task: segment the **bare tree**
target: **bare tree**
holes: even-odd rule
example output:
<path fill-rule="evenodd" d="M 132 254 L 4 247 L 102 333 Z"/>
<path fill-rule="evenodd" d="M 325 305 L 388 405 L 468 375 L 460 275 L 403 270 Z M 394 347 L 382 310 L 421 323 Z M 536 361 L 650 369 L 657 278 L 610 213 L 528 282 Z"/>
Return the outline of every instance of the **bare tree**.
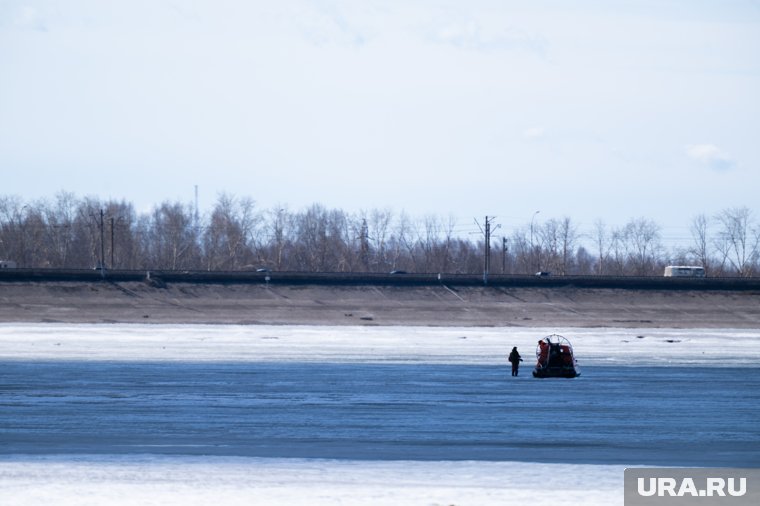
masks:
<path fill-rule="evenodd" d="M 360 264 L 361 246 L 361 222 L 356 220 L 342 210 L 333 209 L 328 212 L 327 240 L 328 254 L 328 260 L 327 269 L 331 271 L 346 272 L 358 270 Z"/>
<path fill-rule="evenodd" d="M 25 207 L 23 223 L 23 231 L 26 263 L 31 267 L 48 267 L 51 265 L 49 244 L 47 242 L 47 228 L 42 211 L 44 205 L 44 201 L 39 201 Z"/>
<path fill-rule="evenodd" d="M 206 258 L 205 263 L 209 270 L 223 269 L 228 270 L 235 270 L 249 264 L 255 257 L 251 244 L 258 220 L 254 201 L 248 198 L 237 199 L 233 196 L 228 194 L 220 194 L 212 211 L 209 222 L 203 236 L 203 241 Z"/>
<path fill-rule="evenodd" d="M 352 256 L 359 251 L 359 235 L 351 233 L 351 221 L 343 211 L 337 210 L 329 210 L 319 204 L 314 204 L 304 212 L 297 214 L 294 218 L 294 250 L 300 269 L 311 271 L 345 271 L 354 267 Z"/>
<path fill-rule="evenodd" d="M 608 266 L 607 273 L 614 275 L 623 275 L 626 273 L 627 259 L 628 256 L 626 250 L 626 233 L 624 228 L 616 228 L 611 231 L 608 261 Z"/>
<path fill-rule="evenodd" d="M 194 224 L 194 212 L 192 206 L 179 203 L 164 202 L 153 210 L 149 227 L 149 241 L 148 254 L 153 266 L 165 269 L 188 269 L 197 264 L 197 239 Z"/>
<path fill-rule="evenodd" d="M 605 263 L 609 253 L 609 246 L 606 226 L 603 221 L 597 220 L 594 224 L 594 241 L 597 252 L 597 266 L 596 273 L 602 275 L 606 273 L 606 267 Z"/>
<path fill-rule="evenodd" d="M 289 267 L 288 260 L 288 252 L 292 242 L 290 235 L 291 233 L 293 218 L 285 206 L 278 205 L 266 213 L 264 228 L 264 234 L 268 239 L 268 243 L 260 245 L 257 249 L 261 252 L 260 254 L 262 262 L 268 267 L 278 270 L 285 270 Z"/>
<path fill-rule="evenodd" d="M 525 227 L 524 229 L 518 229 L 514 230 L 509 241 L 512 247 L 513 255 L 515 259 L 515 264 L 516 272 L 521 273 L 529 273 L 533 268 L 532 253 L 529 235 L 529 228 Z"/>
<path fill-rule="evenodd" d="M 545 222 L 538 230 L 539 243 L 543 258 L 543 268 L 561 275 L 566 275 L 571 270 L 573 253 L 578 237 L 577 228 L 569 217 L 565 217 L 561 219 L 551 219 Z"/>
<path fill-rule="evenodd" d="M 21 267 L 56 267 L 89 268 L 97 264 L 128 269 L 239 269 L 259 265 L 281 270 L 337 271 L 387 271 L 396 269 L 425 272 L 481 273 L 485 245 L 481 241 L 456 236 L 455 219 L 429 215 L 417 220 L 403 213 L 397 217 L 388 209 L 353 214 L 316 204 L 301 212 L 291 213 L 281 206 L 261 215 L 251 199 L 221 194 L 210 213 L 198 220 L 191 205 L 165 202 L 146 213 L 137 213 L 129 202 L 105 201 L 92 197 L 78 199 L 74 194 L 61 192 L 54 199 L 25 202 L 18 197 L 0 195 L 0 258 L 14 260 Z M 700 214 L 691 221 L 691 245 L 669 252 L 661 246 L 659 225 L 645 218 L 633 219 L 621 228 L 609 228 L 597 220 L 590 238 L 595 255 L 587 251 L 571 218 L 554 219 L 513 231 L 510 237 L 500 237 L 502 272 L 533 272 L 538 268 L 565 274 L 581 273 L 650 275 L 658 272 L 665 259 L 702 264 L 711 275 L 733 274 L 750 277 L 760 271 L 760 227 L 747 207 L 723 210 L 713 221 Z"/>
<path fill-rule="evenodd" d="M 570 217 L 565 216 L 560 222 L 559 229 L 559 234 L 561 245 L 561 253 L 560 274 L 565 275 L 570 271 L 573 257 L 572 253 L 575 248 L 578 237 L 577 227 L 573 224 Z"/>
<path fill-rule="evenodd" d="M 58 267 L 69 267 L 70 265 L 74 235 L 74 226 L 77 210 L 77 200 L 73 193 L 61 192 L 56 195 L 53 205 L 44 205 L 42 210 L 47 227 L 49 242 L 49 255 L 51 266 Z"/>
<path fill-rule="evenodd" d="M 662 249 L 660 241 L 660 228 L 654 221 L 643 218 L 639 218 L 630 221 L 626 226 L 624 230 L 625 237 L 630 247 L 630 258 L 635 275 L 645 275 L 654 274 L 659 262 L 659 256 Z"/>
<path fill-rule="evenodd" d="M 437 217 L 433 215 L 426 215 L 417 226 L 416 248 L 420 250 L 421 264 L 420 268 L 422 272 L 429 272 L 436 271 L 435 265 L 437 264 L 437 247 L 441 233 L 441 225 Z"/>
<path fill-rule="evenodd" d="M 0 254 L 3 260 L 13 260 L 21 267 L 28 267 L 26 247 L 25 248 L 26 222 L 25 215 L 28 206 L 25 206 L 20 198 L 16 196 L 7 196 L 0 198 L 0 221 L 3 225 L 0 229 Z"/>
<path fill-rule="evenodd" d="M 575 268 L 576 274 L 583 275 L 589 275 L 594 274 L 594 265 L 595 259 L 583 246 L 579 246 L 577 250 L 575 257 Z"/>
<path fill-rule="evenodd" d="M 146 267 L 144 259 L 140 258 L 141 249 L 135 233 L 134 227 L 138 220 L 138 216 L 132 204 L 126 201 L 116 202 L 112 201 L 107 204 L 106 210 L 108 222 L 107 227 L 109 237 L 106 249 L 110 258 L 108 262 L 111 268 L 133 269 Z M 199 232 L 195 226 L 191 230 L 192 240 L 191 250 L 187 255 L 186 268 L 199 268 L 200 248 L 198 238 Z"/>
<path fill-rule="evenodd" d="M 441 222 L 441 235 L 439 238 L 440 247 L 439 245 L 435 271 L 440 272 L 449 272 L 452 265 L 457 265 L 459 262 L 454 253 L 455 245 L 454 233 L 456 225 L 456 218 L 450 214 L 447 220 Z"/>
<path fill-rule="evenodd" d="M 537 235 L 538 239 L 538 270 L 558 271 L 560 262 L 561 254 L 560 223 L 557 219 L 549 219 L 539 226 Z"/>
<path fill-rule="evenodd" d="M 697 263 L 703 267 L 707 273 L 710 273 L 711 261 L 709 247 L 709 238 L 708 234 L 709 220 L 704 214 L 699 214 L 692 219 L 690 231 L 693 242 L 692 246 L 688 251 L 691 256 L 695 259 L 695 263 Z"/>
<path fill-rule="evenodd" d="M 94 197 L 85 197 L 79 204 L 77 208 L 77 214 L 74 226 L 75 246 L 74 255 L 77 260 L 78 267 L 92 267 L 101 265 L 104 247 L 104 230 L 101 234 L 101 225 L 105 226 L 101 221 L 101 210 L 104 217 L 105 203 L 99 199 Z"/>
<path fill-rule="evenodd" d="M 368 219 L 368 238 L 370 245 L 370 268 L 375 270 L 386 271 L 391 269 L 392 265 L 388 257 L 389 254 L 388 247 L 389 236 L 391 232 L 390 228 L 393 219 L 393 215 L 392 211 L 388 209 L 380 210 L 375 209 L 370 212 Z"/>
<path fill-rule="evenodd" d="M 742 277 L 748 277 L 753 274 L 754 264 L 757 260 L 760 253 L 758 249 L 760 239 L 752 225 L 751 211 L 746 207 L 725 209 L 717 215 L 716 219 L 721 227 L 715 243 L 717 249 L 725 260 L 729 262 L 736 274 Z"/>
<path fill-rule="evenodd" d="M 402 212 L 396 224 L 396 233 L 392 235 L 393 249 L 393 256 L 392 269 L 411 269 L 416 271 L 420 271 L 417 255 L 415 250 L 414 229 L 410 218 L 406 213 Z"/>

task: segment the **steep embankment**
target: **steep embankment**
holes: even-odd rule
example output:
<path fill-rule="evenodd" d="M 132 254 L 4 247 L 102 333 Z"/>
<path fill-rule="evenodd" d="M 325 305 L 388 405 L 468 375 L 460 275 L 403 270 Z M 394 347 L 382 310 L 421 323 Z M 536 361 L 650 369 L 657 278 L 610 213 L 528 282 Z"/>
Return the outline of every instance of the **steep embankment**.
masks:
<path fill-rule="evenodd" d="M 676 290 L 558 287 L 404 286 L 362 285 L 337 286 L 298 284 L 245 284 L 171 283 L 159 285 L 136 281 L 119 282 L 99 281 L 0 282 L 0 322 L 135 323 L 415 325 L 455 326 L 673 327 L 678 328 L 760 328 L 760 290 Z"/>

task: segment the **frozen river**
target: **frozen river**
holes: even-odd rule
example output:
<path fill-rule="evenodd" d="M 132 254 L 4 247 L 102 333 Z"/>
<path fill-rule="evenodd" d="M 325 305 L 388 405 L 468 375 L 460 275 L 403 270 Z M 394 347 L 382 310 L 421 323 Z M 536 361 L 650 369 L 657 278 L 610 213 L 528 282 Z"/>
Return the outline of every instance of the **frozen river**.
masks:
<path fill-rule="evenodd" d="M 254 497 L 267 504 L 522 504 L 550 504 L 561 499 L 587 504 L 622 504 L 622 470 L 627 466 L 760 467 L 760 331 L 709 330 L 571 329 L 563 333 L 573 341 L 583 375 L 573 380 L 537 380 L 530 375 L 534 342 L 551 331 L 531 329 L 180 326 L 122 325 L 5 325 L 0 325 L 0 489 L 17 504 L 206 504 L 210 501 L 246 504 Z M 511 378 L 504 355 L 516 344 L 526 358 L 519 377 Z M 554 487 L 547 492 L 540 477 L 551 472 Z"/>
<path fill-rule="evenodd" d="M 760 368 L 711 368 L 702 366 L 636 367 L 586 366 L 581 377 L 573 380 L 538 380 L 530 377 L 530 367 L 523 367 L 523 375 L 513 379 L 504 365 L 452 364 L 376 364 L 275 362 L 217 363 L 77 361 L 7 361 L 0 363 L 2 398 L 0 433 L 3 454 L 171 454 L 381 460 L 471 460 L 679 466 L 760 466 Z"/>

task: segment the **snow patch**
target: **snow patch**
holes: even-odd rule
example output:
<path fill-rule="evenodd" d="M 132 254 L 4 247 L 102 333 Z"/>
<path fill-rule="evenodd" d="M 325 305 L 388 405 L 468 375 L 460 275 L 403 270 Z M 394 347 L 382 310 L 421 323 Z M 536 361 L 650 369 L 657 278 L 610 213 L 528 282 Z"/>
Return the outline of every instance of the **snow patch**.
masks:
<path fill-rule="evenodd" d="M 308 459 L 276 459 L 181 457 L 57 456 L 53 457 L 11 457 L 0 461 L 0 485 L 5 503 L 30 506 L 55 504 L 59 506 L 111 505 L 116 506 L 159 504 L 163 506 L 184 506 L 222 504 L 226 506 L 260 504 L 271 506 L 305 504 L 313 506 L 346 505 L 397 506 L 401 505 L 528 504 L 539 506 L 555 504 L 622 505 L 623 466 L 611 466 L 515 463 L 511 462 L 472 462 L 346 461 Z M 551 487 L 547 487 L 547 476 L 551 477 Z"/>
<path fill-rule="evenodd" d="M 406 326 L 398 327 L 190 325 L 101 324 L 0 324 L 0 359 L 41 360 L 194 361 L 244 362 L 261 361 L 471 364 L 503 364 L 511 347 L 516 345 L 523 356 L 531 361 L 538 339 L 557 332 L 571 341 L 580 365 L 611 365 L 616 364 L 649 365 L 702 364 L 713 366 L 755 365 L 760 362 L 760 330 L 704 329 L 529 328 L 422 327 Z"/>

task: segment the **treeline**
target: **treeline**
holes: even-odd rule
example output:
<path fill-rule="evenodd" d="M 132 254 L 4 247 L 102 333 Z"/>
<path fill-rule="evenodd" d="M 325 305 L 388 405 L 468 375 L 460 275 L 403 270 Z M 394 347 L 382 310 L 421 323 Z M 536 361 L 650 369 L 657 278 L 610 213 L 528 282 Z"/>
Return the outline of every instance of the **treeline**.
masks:
<path fill-rule="evenodd" d="M 294 212 L 284 208 L 259 209 L 251 198 L 220 195 L 209 212 L 200 217 L 192 204 L 165 201 L 146 213 L 138 213 L 130 202 L 78 197 L 70 193 L 58 193 L 54 198 L 28 202 L 16 196 L 0 196 L 0 260 L 13 261 L 20 268 L 92 268 L 102 265 L 110 269 L 237 270 L 264 268 L 281 271 L 328 272 L 389 272 L 395 270 L 424 273 L 436 272 L 477 274 L 484 272 L 486 247 L 483 234 L 459 233 L 454 220 L 432 216 L 416 219 L 388 210 L 373 210 L 353 214 L 315 204 L 306 209 Z M 578 225 L 569 217 L 532 222 L 503 235 L 490 237 L 490 273 L 521 274 L 545 271 L 560 275 L 661 275 L 666 264 L 704 265 L 708 276 L 753 276 L 760 273 L 760 227 L 748 207 L 725 209 L 716 216 L 697 215 L 690 224 L 691 238 L 689 245 L 669 252 L 662 244 L 661 228 L 652 220 L 637 217 L 621 227 L 610 227 L 597 220 L 591 234 L 580 234 Z"/>

